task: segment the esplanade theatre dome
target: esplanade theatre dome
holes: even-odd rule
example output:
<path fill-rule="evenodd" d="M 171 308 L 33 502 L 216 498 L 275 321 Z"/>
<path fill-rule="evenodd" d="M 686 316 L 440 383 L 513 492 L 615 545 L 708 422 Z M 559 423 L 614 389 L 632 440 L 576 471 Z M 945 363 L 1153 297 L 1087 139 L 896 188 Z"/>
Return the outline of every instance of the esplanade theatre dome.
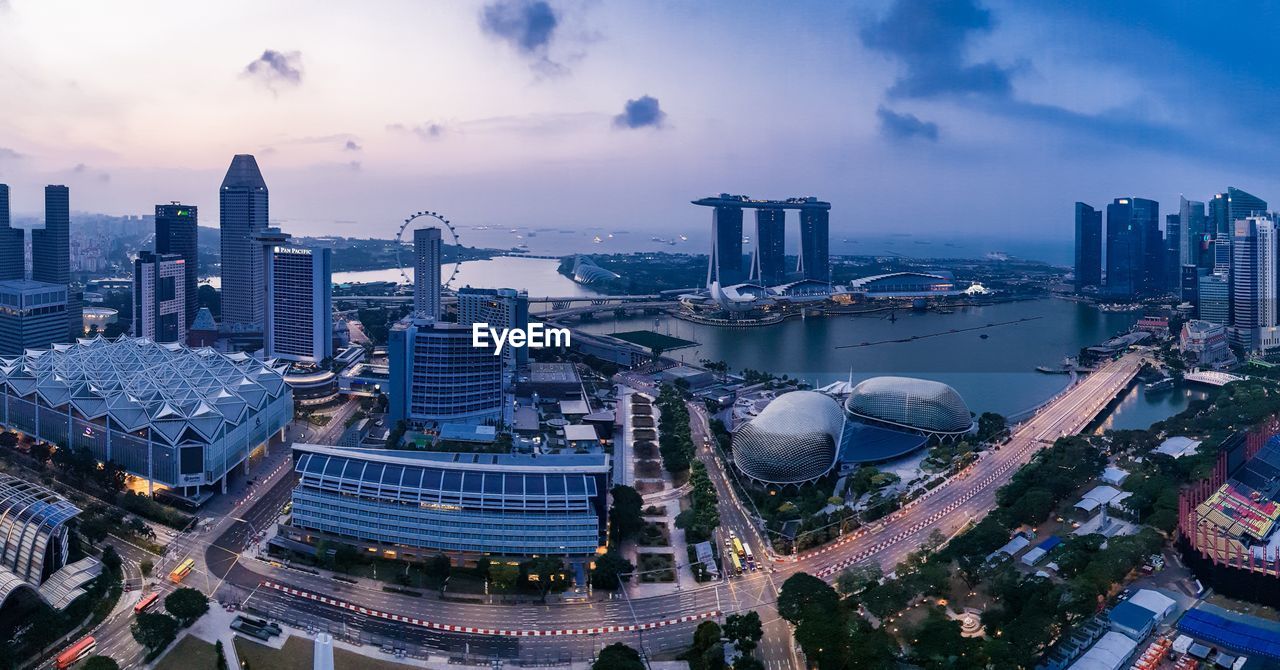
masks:
<path fill-rule="evenodd" d="M 969 432 L 973 425 L 972 416 L 964 400 L 952 387 L 941 382 L 905 377 L 883 376 L 865 380 L 854 387 L 845 403 L 845 409 L 853 417 L 872 422 L 877 422 L 931 434 L 952 435 Z"/>
<path fill-rule="evenodd" d="M 810 391 L 793 391 L 777 397 L 750 422 L 735 431 L 732 442 L 733 462 L 743 474 L 757 482 L 780 485 L 805 483 L 816 480 L 830 471 L 836 462 L 844 419 L 838 403 L 828 396 Z"/>

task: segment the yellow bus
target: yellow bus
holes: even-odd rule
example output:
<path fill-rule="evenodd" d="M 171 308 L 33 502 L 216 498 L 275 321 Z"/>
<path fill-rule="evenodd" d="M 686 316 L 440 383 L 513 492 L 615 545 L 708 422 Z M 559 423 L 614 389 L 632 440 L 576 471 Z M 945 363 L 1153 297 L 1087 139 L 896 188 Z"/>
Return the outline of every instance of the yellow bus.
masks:
<path fill-rule="evenodd" d="M 744 547 L 740 539 L 735 536 L 732 540 L 733 545 L 735 554 L 739 557 L 745 556 L 745 552 Z"/>
<path fill-rule="evenodd" d="M 741 562 L 736 554 L 730 553 L 729 555 L 733 568 L 734 574 L 742 574 L 743 571 Z"/>
<path fill-rule="evenodd" d="M 173 570 L 169 575 L 170 581 L 176 584 L 181 582 L 192 570 L 195 564 L 192 558 L 186 559 Z"/>

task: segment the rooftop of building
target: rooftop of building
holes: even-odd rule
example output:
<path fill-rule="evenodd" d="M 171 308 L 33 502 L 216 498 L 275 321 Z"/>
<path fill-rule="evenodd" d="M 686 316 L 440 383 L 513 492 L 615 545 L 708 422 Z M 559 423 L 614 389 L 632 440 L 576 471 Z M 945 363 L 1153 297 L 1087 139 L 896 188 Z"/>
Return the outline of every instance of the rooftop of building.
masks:
<path fill-rule="evenodd" d="M 602 453 L 587 454 L 508 454 L 441 452 L 352 448 L 307 444 L 293 444 L 293 450 L 325 456 L 333 456 L 404 465 L 433 466 L 448 469 L 479 471 L 499 471 L 515 469 L 532 469 L 552 471 L 558 468 L 603 473 L 608 473 L 608 456 Z"/>
<path fill-rule="evenodd" d="M 34 292 L 60 290 L 65 291 L 67 287 L 62 284 L 58 284 L 39 281 L 24 278 L 20 279 L 0 280 L 0 290 L 4 290 L 24 292 Z"/>
<path fill-rule="evenodd" d="M 574 363 L 530 363 L 529 381 L 536 383 L 578 383 L 579 379 Z"/>
<path fill-rule="evenodd" d="M 121 337 L 111 341 L 101 336 L 71 344 L 55 344 L 51 349 L 31 350 L 16 358 L 0 358 L 0 384 L 21 397 L 35 392 L 52 407 L 69 404 L 86 418 L 109 417 L 128 432 L 148 427 L 175 443 L 189 428 L 207 440 L 215 439 L 223 424 L 239 424 L 288 390 L 281 370 L 271 361 L 259 361 L 243 353 L 223 354 L 209 348 L 192 349 L 177 343 L 160 344 L 144 338 Z"/>
<path fill-rule="evenodd" d="M 789 198 L 781 200 L 755 199 L 745 195 L 737 195 L 726 193 L 722 193 L 717 196 L 711 196 L 691 201 L 694 205 L 707 206 L 728 206 L 752 209 L 822 209 L 827 210 L 831 209 L 831 204 L 811 196 Z"/>

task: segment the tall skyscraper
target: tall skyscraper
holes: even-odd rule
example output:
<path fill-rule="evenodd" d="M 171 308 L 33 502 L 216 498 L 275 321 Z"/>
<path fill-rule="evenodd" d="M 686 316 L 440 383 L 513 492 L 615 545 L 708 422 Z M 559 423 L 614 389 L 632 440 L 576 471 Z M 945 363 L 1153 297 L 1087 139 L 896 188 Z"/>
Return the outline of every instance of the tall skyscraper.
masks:
<path fill-rule="evenodd" d="M 440 319 L 441 309 L 441 285 L 442 241 L 440 228 L 435 227 L 414 229 L 414 310 L 416 315 L 435 320 Z"/>
<path fill-rule="evenodd" d="M 709 261 L 707 285 L 715 283 L 726 286 L 742 283 L 746 276 L 742 268 L 743 210 L 741 206 L 722 204 L 714 207 L 713 212 L 712 237 L 712 247 Z M 722 194 L 721 198 L 727 198 L 728 194 Z"/>
<path fill-rule="evenodd" d="M 829 239 L 829 204 L 820 203 L 824 206 L 817 206 L 816 198 L 806 198 L 806 204 L 800 208 L 800 254 L 797 265 L 798 272 L 802 278 L 826 282 L 830 282 Z"/>
<path fill-rule="evenodd" d="M 266 263 L 266 323 L 264 344 L 266 357 L 303 362 L 318 363 L 333 355 L 332 281 L 331 276 L 331 250 L 327 248 L 308 248 L 274 245 L 267 250 Z"/>
<path fill-rule="evenodd" d="M 396 324 L 389 333 L 388 353 L 390 378 L 388 393 L 390 418 L 393 423 L 403 420 L 420 427 L 437 427 L 449 424 L 481 425 L 502 423 L 504 408 L 503 358 L 487 348 L 473 346 L 471 328 L 460 324 L 439 322 L 426 318 L 410 317 Z"/>
<path fill-rule="evenodd" d="M 166 205 L 155 205 L 155 246 L 157 254 L 178 254 L 183 258 L 185 269 L 185 325 L 188 330 L 198 310 L 198 207 L 173 202 Z"/>
<path fill-rule="evenodd" d="M 1151 294 L 1164 288 L 1164 247 L 1159 228 L 1158 202 L 1141 198 L 1118 198 L 1107 206 L 1106 251 L 1106 295 L 1120 299 L 1131 299 Z"/>
<path fill-rule="evenodd" d="M 1232 249 L 1230 337 L 1233 343 L 1251 354 L 1277 347 L 1277 327 L 1280 323 L 1277 313 L 1277 273 L 1276 224 L 1269 219 L 1261 216 L 1250 216 L 1236 221 Z"/>
<path fill-rule="evenodd" d="M 0 184 L 0 281 L 25 278 L 25 230 L 11 227 L 10 212 L 9 187 L 5 184 Z"/>
<path fill-rule="evenodd" d="M 464 287 L 457 291 L 459 324 L 467 326 L 477 323 L 487 323 L 493 329 L 526 329 L 529 324 L 529 314 L 528 295 L 526 291 L 507 288 L 491 289 Z M 528 361 L 528 347 L 504 347 L 503 354 L 513 366 L 525 365 Z"/>
<path fill-rule="evenodd" d="M 775 286 L 783 283 L 785 279 L 785 209 L 762 208 L 755 211 L 756 221 L 754 249 L 751 259 L 750 279 L 766 286 Z"/>
<path fill-rule="evenodd" d="M 1167 214 L 1165 218 L 1164 245 L 1164 251 L 1162 261 L 1164 273 L 1164 287 L 1175 294 L 1180 291 L 1181 267 L 1179 260 L 1181 252 L 1183 232 L 1180 214 Z"/>
<path fill-rule="evenodd" d="M 1267 202 L 1240 189 L 1233 187 L 1229 187 L 1226 192 L 1217 194 L 1210 203 L 1210 214 L 1217 232 L 1217 236 L 1230 238 L 1234 236 L 1235 222 L 1256 215 L 1267 214 Z"/>
<path fill-rule="evenodd" d="M 1181 224 L 1181 234 L 1179 249 L 1178 265 L 1183 266 L 1193 264 L 1200 264 L 1207 256 L 1203 253 L 1207 248 L 1207 242 L 1213 235 L 1212 231 L 1207 230 L 1207 224 L 1204 202 L 1190 201 L 1180 195 L 1179 210 L 1179 220 Z"/>
<path fill-rule="evenodd" d="M 242 154 L 234 156 L 222 183 L 219 196 L 220 215 L 221 283 L 222 328 L 230 332 L 262 332 L 265 319 L 265 299 L 263 253 L 254 235 L 268 227 L 269 196 L 267 187 L 254 157 Z"/>
<path fill-rule="evenodd" d="M 1207 273 L 1202 269 L 1195 265 L 1184 265 L 1181 267 L 1179 287 L 1179 296 L 1182 301 L 1190 304 L 1194 307 L 1198 300 L 1198 286 L 1200 277 Z"/>
<path fill-rule="evenodd" d="M 1078 293 L 1087 287 L 1102 288 L 1102 263 L 1103 235 L 1102 212 L 1082 202 L 1076 202 L 1075 207 L 1075 289 Z"/>
<path fill-rule="evenodd" d="M 180 254 L 163 254 L 142 251 L 134 264 L 134 306 L 133 335 L 161 343 L 186 342 L 186 261 Z"/>
<path fill-rule="evenodd" d="M 1220 274 L 1224 276 L 1229 276 L 1231 267 L 1232 249 L 1232 240 L 1227 236 L 1226 238 L 1215 239 L 1212 244 L 1211 265 L 1213 274 Z"/>
<path fill-rule="evenodd" d="M 68 187 L 61 185 L 50 185 L 45 187 L 45 224 L 43 229 L 32 230 L 32 280 L 67 286 L 70 282 L 69 199 Z"/>

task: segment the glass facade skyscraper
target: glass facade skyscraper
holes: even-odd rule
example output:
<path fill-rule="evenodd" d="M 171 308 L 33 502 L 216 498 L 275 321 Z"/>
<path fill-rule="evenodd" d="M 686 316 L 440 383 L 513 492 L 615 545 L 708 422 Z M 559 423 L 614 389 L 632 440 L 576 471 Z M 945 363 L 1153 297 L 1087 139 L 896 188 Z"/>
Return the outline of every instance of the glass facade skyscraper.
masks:
<path fill-rule="evenodd" d="M 70 281 L 69 199 L 69 189 L 62 185 L 50 185 L 45 187 L 45 224 L 43 229 L 32 230 L 32 280 L 67 286 Z"/>
<path fill-rule="evenodd" d="M 1213 238 L 1213 231 L 1208 229 L 1204 202 L 1190 201 L 1180 195 L 1179 210 L 1179 219 L 1181 226 L 1181 237 L 1179 241 L 1179 252 L 1177 264 L 1183 266 L 1192 264 L 1206 267 L 1210 259 L 1207 253 L 1209 240 Z"/>
<path fill-rule="evenodd" d="M 762 208 L 755 211 L 756 222 L 754 246 L 749 278 L 765 286 L 773 286 L 783 283 L 785 278 L 785 210 Z"/>
<path fill-rule="evenodd" d="M 1230 281 L 1231 291 L 1230 337 L 1233 344 L 1248 352 L 1260 352 L 1275 347 L 1276 326 L 1280 324 L 1277 313 L 1277 273 L 1276 224 L 1267 218 L 1258 215 L 1236 220 Z"/>
<path fill-rule="evenodd" d="M 5 184 L 0 184 L 0 281 L 21 279 L 25 278 L 25 230 L 11 227 L 10 212 L 9 187 Z"/>
<path fill-rule="evenodd" d="M 829 241 L 829 204 L 822 207 L 805 205 L 800 210 L 800 237 L 801 251 L 798 262 L 798 271 L 802 279 L 811 279 L 826 282 L 830 280 Z"/>
<path fill-rule="evenodd" d="M 494 355 L 493 349 L 473 346 L 471 327 L 453 323 L 438 322 L 429 318 L 412 317 L 397 323 L 389 333 L 388 351 L 390 383 L 388 392 L 390 417 L 393 423 L 402 420 L 418 426 L 439 426 L 447 424 L 498 424 L 503 420 L 504 368 L 503 357 Z"/>
<path fill-rule="evenodd" d="M 1076 202 L 1075 207 L 1075 288 L 1078 293 L 1086 287 L 1100 288 L 1102 284 L 1102 262 L 1103 236 L 1102 212 L 1082 202 Z"/>
<path fill-rule="evenodd" d="M 714 283 L 724 286 L 742 283 L 747 277 L 742 268 L 743 236 L 743 210 L 741 206 L 727 205 L 716 205 L 713 210 L 712 247 L 709 263 L 707 285 Z"/>
<path fill-rule="evenodd" d="M 1106 296 L 1119 299 L 1130 299 L 1151 294 L 1164 288 L 1164 246 L 1159 227 L 1158 202 L 1141 198 L 1118 198 L 1107 206 L 1106 233 Z"/>
<path fill-rule="evenodd" d="M 222 329 L 229 332 L 261 333 L 265 320 L 265 299 L 263 255 L 254 235 L 268 227 L 269 196 L 268 190 L 254 156 L 241 154 L 234 157 L 221 185 L 219 196 L 220 214 L 221 284 Z"/>
<path fill-rule="evenodd" d="M 158 254 L 178 254 L 184 261 L 185 308 L 185 326 L 189 329 L 198 309 L 198 207 L 173 202 L 168 205 L 155 205 L 155 249 Z"/>

